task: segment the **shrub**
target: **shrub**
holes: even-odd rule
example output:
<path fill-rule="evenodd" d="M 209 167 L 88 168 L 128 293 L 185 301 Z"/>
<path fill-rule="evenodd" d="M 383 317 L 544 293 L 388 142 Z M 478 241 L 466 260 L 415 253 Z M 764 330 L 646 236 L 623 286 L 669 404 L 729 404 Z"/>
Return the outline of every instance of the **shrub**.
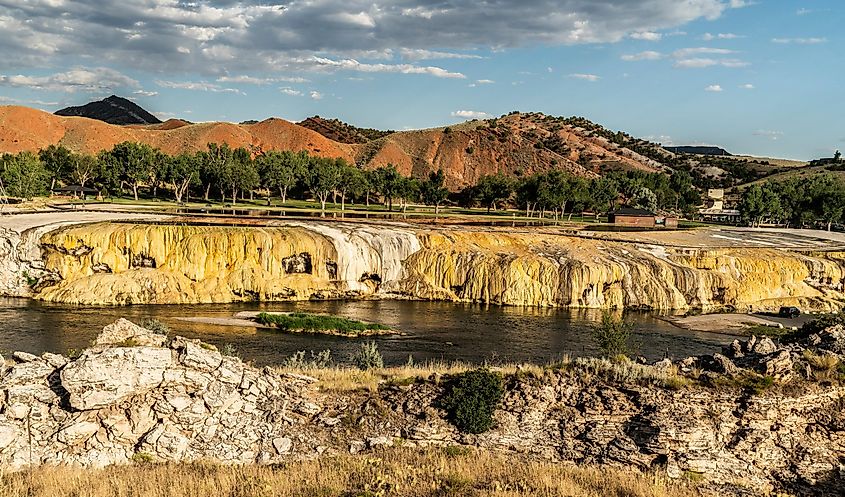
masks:
<path fill-rule="evenodd" d="M 445 391 L 439 400 L 440 407 L 446 410 L 449 421 L 462 432 L 476 434 L 487 432 L 494 424 L 493 413 L 502 398 L 504 393 L 501 375 L 485 369 L 477 369 L 455 375 L 447 381 Z"/>
<path fill-rule="evenodd" d="M 234 345 L 230 343 L 225 343 L 219 352 L 224 356 L 233 357 L 239 357 L 237 349 Z"/>
<path fill-rule="evenodd" d="M 626 355 L 630 353 L 630 347 L 629 343 L 631 335 L 631 325 L 622 319 L 615 316 L 609 312 L 603 312 L 601 323 L 592 327 L 591 332 L 591 336 L 595 344 L 600 350 L 602 355 L 606 357 L 613 357 L 619 355 Z"/>
<path fill-rule="evenodd" d="M 305 351 L 300 351 L 288 357 L 282 361 L 282 367 L 290 369 L 297 369 L 301 370 L 314 369 L 324 369 L 332 366 L 331 350 L 324 350 L 316 353 L 312 350 L 310 353 L 310 359 L 306 359 L 305 355 Z"/>
<path fill-rule="evenodd" d="M 150 318 L 151 319 L 143 319 L 138 325 L 154 333 L 167 336 L 170 332 L 170 328 L 165 324 L 158 320 Z"/>
<path fill-rule="evenodd" d="M 379 369 L 383 368 L 383 358 L 375 342 L 366 342 L 361 344 L 358 351 L 352 356 L 352 361 L 355 366 L 362 370 Z"/>

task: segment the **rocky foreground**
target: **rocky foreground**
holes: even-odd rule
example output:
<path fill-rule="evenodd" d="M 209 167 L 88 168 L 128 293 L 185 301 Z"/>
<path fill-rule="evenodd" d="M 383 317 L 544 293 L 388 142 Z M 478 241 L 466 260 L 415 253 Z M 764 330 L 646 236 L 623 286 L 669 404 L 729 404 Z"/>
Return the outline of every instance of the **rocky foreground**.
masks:
<path fill-rule="evenodd" d="M 270 463 L 376 450 L 389 446 L 466 445 L 557 461 L 614 466 L 639 471 L 653 470 L 673 478 L 700 478 L 719 491 L 762 493 L 779 490 L 817 495 L 839 495 L 845 483 L 845 388 L 839 366 L 845 355 L 845 328 L 835 326 L 790 346 L 781 346 L 766 338 L 733 343 L 724 353 L 648 365 L 600 359 L 579 359 L 544 369 L 530 368 L 505 375 L 505 392 L 491 431 L 477 436 L 459 433 L 435 405 L 445 386 L 437 375 L 427 378 L 395 378 L 374 389 L 329 390 L 311 376 L 266 368 L 259 370 L 198 341 L 156 334 L 122 319 L 105 328 L 94 344 L 73 359 L 45 352 L 41 357 L 15 352 L 3 367 L 0 392 L 0 462 L 7 470 L 53 464 L 92 467 L 146 460 L 170 461 L 215 460 L 227 463 Z"/>

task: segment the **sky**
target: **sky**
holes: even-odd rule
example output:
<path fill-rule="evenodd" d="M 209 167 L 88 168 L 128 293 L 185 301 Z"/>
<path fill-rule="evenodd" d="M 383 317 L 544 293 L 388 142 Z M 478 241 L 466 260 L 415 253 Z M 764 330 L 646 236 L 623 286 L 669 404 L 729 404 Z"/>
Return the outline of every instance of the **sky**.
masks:
<path fill-rule="evenodd" d="M 276 117 L 297 121 L 313 115 L 336 118 L 363 127 L 398 130 L 432 127 L 519 111 L 585 117 L 609 128 L 668 145 L 719 145 L 734 153 L 801 159 L 829 156 L 845 144 L 845 1 L 832 0 L 384 0 L 380 3 L 343 0 L 0 0 L 0 105 L 24 105 L 51 111 L 117 94 L 131 99 L 163 119 L 174 117 L 195 121 L 238 121 Z"/>

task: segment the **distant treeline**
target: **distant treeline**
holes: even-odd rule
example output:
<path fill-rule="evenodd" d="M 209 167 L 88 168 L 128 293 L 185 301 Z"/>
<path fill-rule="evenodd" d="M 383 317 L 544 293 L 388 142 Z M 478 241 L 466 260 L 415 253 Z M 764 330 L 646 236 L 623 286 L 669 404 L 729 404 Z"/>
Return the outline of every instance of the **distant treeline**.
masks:
<path fill-rule="evenodd" d="M 845 222 L 845 182 L 839 177 L 827 174 L 810 178 L 794 177 L 783 180 L 770 180 L 760 184 L 754 184 L 745 189 L 742 195 L 740 207 L 744 219 L 750 226 L 758 226 L 765 222 L 797 227 L 822 227 L 830 231 L 832 225 Z"/>
<path fill-rule="evenodd" d="M 130 195 L 137 201 L 142 193 L 154 198 L 169 197 L 181 202 L 200 198 L 206 201 L 214 198 L 235 204 L 241 199 L 253 197 L 257 193 L 269 196 L 277 193 L 283 203 L 290 197 L 317 199 L 324 210 L 329 199 L 343 208 L 348 201 L 366 202 L 379 198 L 391 211 L 396 200 L 404 211 L 409 203 L 421 202 L 438 208 L 449 200 L 464 206 L 482 206 L 488 209 L 511 206 L 526 210 L 527 215 L 551 213 L 555 217 L 587 210 L 603 214 L 622 201 L 650 210 L 691 211 L 701 200 L 689 174 L 681 170 L 671 175 L 637 171 L 609 173 L 598 179 L 580 178 L 558 169 L 513 180 L 501 174 L 484 176 L 474 185 L 452 194 L 445 188 L 445 174 L 440 169 L 421 180 L 404 176 L 391 164 L 368 171 L 344 160 L 313 156 L 306 152 L 274 151 L 255 154 L 246 149 L 211 143 L 203 151 L 170 155 L 144 144 L 124 142 L 96 155 L 74 153 L 61 146 L 51 146 L 37 153 L 25 152 L 0 156 L 0 175 L 9 195 L 27 199 L 44 194 L 60 185 L 75 185 L 93 188 L 104 196 Z"/>

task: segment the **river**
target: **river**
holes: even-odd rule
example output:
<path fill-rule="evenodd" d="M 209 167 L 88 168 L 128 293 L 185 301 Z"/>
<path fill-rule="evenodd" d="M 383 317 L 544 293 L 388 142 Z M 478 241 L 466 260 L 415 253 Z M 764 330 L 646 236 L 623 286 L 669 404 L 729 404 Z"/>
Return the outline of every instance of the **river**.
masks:
<path fill-rule="evenodd" d="M 387 363 L 391 365 L 405 363 L 410 355 L 415 361 L 518 362 L 547 363 L 567 354 L 574 356 L 595 354 L 589 331 L 591 325 L 601 318 L 601 311 L 496 306 L 434 302 L 374 300 L 196 305 L 172 305 L 116 307 L 86 307 L 44 303 L 30 299 L 0 298 L 0 352 L 5 353 L 14 350 L 40 354 L 46 351 L 60 353 L 89 346 L 101 328 L 121 317 L 135 321 L 154 317 L 169 326 L 174 334 L 195 338 L 220 346 L 231 344 L 242 358 L 260 366 L 276 364 L 299 350 L 318 351 L 329 349 L 336 360 L 345 361 L 358 346 L 359 340 L 329 336 L 289 334 L 264 329 L 224 326 L 182 321 L 179 317 L 229 317 L 238 311 L 256 310 L 325 313 L 390 325 L 404 334 L 397 336 L 375 338 Z M 666 353 L 675 358 L 717 351 L 719 346 L 734 340 L 732 336 L 683 330 L 661 320 L 653 313 L 629 312 L 625 318 L 633 324 L 635 351 L 651 359 L 659 359 Z"/>

